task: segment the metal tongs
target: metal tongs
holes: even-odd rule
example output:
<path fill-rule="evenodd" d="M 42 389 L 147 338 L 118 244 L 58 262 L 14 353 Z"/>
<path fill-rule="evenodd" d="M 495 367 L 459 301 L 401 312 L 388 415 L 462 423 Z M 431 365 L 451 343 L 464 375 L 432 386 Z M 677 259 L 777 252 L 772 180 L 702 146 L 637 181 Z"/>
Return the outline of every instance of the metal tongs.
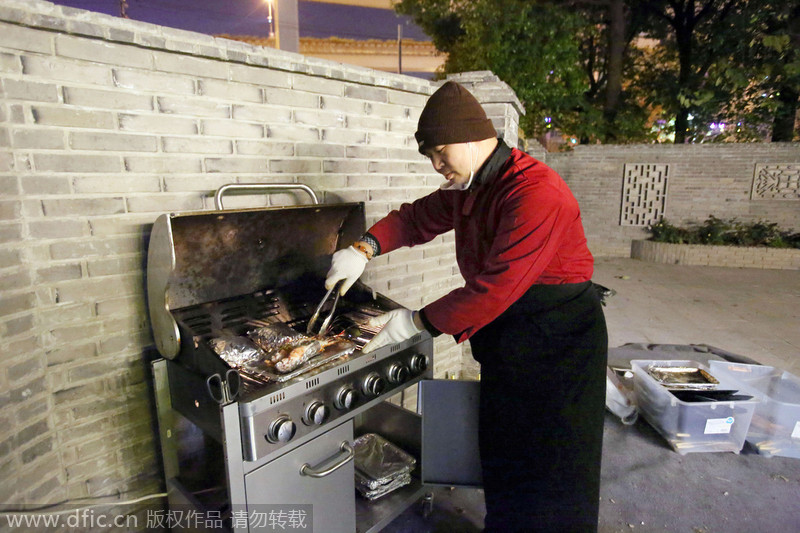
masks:
<path fill-rule="evenodd" d="M 336 309 L 340 296 L 339 288 L 344 280 L 340 280 L 330 289 L 329 289 L 320 302 L 310 320 L 306 329 L 306 333 L 310 335 L 324 335 L 327 330 Z M 335 294 L 332 306 L 330 312 L 323 321 L 318 331 L 314 332 L 314 327 L 319 319 L 322 309 L 335 290 Z"/>

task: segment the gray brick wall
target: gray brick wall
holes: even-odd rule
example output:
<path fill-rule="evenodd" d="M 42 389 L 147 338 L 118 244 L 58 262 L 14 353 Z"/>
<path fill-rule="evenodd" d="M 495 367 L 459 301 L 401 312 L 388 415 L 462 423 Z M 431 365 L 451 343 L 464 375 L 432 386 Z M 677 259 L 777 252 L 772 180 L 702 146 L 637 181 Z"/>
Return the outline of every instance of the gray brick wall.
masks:
<path fill-rule="evenodd" d="M 40 0 L 0 0 L 0 405 L 0 470 L 18 481 L 0 486 L 0 502 L 13 505 L 36 504 L 127 491 L 139 495 L 161 490 L 147 378 L 149 361 L 155 354 L 144 302 L 145 244 L 153 221 L 160 213 L 213 209 L 210 193 L 225 183 L 296 182 L 314 187 L 324 202 L 364 201 L 369 224 L 398 206 L 436 189 L 441 179 L 417 152 L 413 136 L 419 111 L 438 84 L 182 31 L 57 6 Z M 797 162 L 797 145 L 728 147 L 582 147 L 570 154 L 535 153 L 563 174 L 581 202 L 591 247 L 598 254 L 628 255 L 631 239 L 641 237 L 641 229 L 618 227 L 620 183 L 624 162 L 674 161 L 667 215 L 676 220 L 719 208 L 729 213 L 791 221 L 797 214 L 796 203 L 749 203 L 742 194 L 755 162 Z M 417 308 L 461 285 L 450 233 L 426 245 L 376 258 L 365 273 L 367 283 L 408 307 Z M 476 94 L 503 138 L 516 146 L 521 104 L 507 86 L 487 71 L 454 76 Z M 479 371 L 466 348 L 443 336 L 436 339 L 436 376 L 474 376 Z M 227 208 L 279 205 L 308 201 L 303 195 L 281 194 L 270 196 L 233 196 L 226 199 Z"/>
<path fill-rule="evenodd" d="M 669 172 L 665 217 L 674 224 L 700 223 L 711 215 L 724 219 L 733 218 L 746 222 L 764 221 L 777 223 L 782 228 L 800 231 L 800 200 L 749 200 L 756 164 L 800 164 L 800 143 L 750 143 L 746 144 L 655 145 L 616 145 L 580 146 L 568 153 L 547 153 L 543 160 L 563 176 L 579 201 L 590 249 L 597 256 L 630 256 L 632 240 L 646 238 L 649 234 L 641 227 L 621 226 L 619 222 L 622 190 L 623 168 L 626 163 L 648 163 L 669 164 Z"/>
<path fill-rule="evenodd" d="M 420 110 L 437 85 L 410 77 L 368 70 L 206 36 L 58 6 L 39 0 L 0 0 L 0 279 L 0 470 L 17 482 L 1 484 L 0 502 L 16 506 L 130 491 L 132 497 L 161 490 L 148 381 L 150 360 L 156 356 L 145 306 L 145 247 L 152 223 L 160 213 L 214 209 L 211 193 L 225 183 L 294 182 L 310 185 L 324 202 L 364 201 L 370 224 L 400 205 L 435 190 L 441 179 L 417 151 L 413 135 Z M 370 263 L 365 275 L 368 284 L 408 307 L 417 308 L 460 285 L 451 233 L 425 246 L 380 257 Z M 461 77 L 485 104 L 501 132 L 514 138 L 521 106 L 505 84 L 485 72 Z M 461 375 L 463 348 L 444 335 L 436 340 L 436 376 Z M 307 202 L 303 195 L 283 194 L 269 196 L 230 196 L 224 204 L 229 208 Z"/>

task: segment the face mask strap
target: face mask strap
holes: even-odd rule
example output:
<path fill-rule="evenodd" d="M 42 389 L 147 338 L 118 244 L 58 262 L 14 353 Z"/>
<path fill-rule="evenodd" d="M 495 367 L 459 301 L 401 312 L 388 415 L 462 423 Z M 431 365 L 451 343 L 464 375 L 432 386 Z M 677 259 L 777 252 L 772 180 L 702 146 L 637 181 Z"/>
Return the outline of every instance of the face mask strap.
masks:
<path fill-rule="evenodd" d="M 476 150 L 473 156 L 473 150 L 472 143 L 468 142 L 467 144 L 470 151 L 470 159 L 471 163 L 470 174 L 469 178 L 467 182 L 463 187 L 462 190 L 468 190 L 474 178 L 474 167 L 477 160 L 478 155 Z"/>

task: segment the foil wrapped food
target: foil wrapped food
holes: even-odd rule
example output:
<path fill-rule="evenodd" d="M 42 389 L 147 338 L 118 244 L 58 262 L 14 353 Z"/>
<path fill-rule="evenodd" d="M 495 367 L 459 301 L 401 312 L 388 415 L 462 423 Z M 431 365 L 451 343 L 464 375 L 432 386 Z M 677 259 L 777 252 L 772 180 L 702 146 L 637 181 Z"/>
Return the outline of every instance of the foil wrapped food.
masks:
<path fill-rule="evenodd" d="M 251 331 L 247 334 L 261 349 L 275 357 L 279 354 L 284 346 L 295 342 L 304 337 L 304 335 L 285 324 L 281 323 L 274 323 Z M 273 362 L 278 360 L 274 358 Z"/>
<path fill-rule="evenodd" d="M 238 336 L 229 335 L 213 338 L 209 342 L 210 348 L 231 367 L 238 368 L 252 362 L 263 358 L 264 354 L 249 338 Z"/>
<path fill-rule="evenodd" d="M 357 438 L 354 442 L 355 456 L 354 461 L 356 486 L 360 494 L 369 499 L 374 499 L 393 491 L 411 482 L 411 473 L 416 465 L 416 459 L 398 447 L 381 436 L 373 433 L 369 433 Z"/>
<path fill-rule="evenodd" d="M 284 373 L 292 371 L 311 358 L 321 353 L 323 349 L 323 343 L 318 340 L 306 338 L 297 342 L 286 345 L 280 350 L 280 354 L 275 360 L 275 368 L 280 372 Z"/>
<path fill-rule="evenodd" d="M 260 378 L 272 381 L 282 381 L 302 371 L 324 364 L 332 359 L 351 353 L 355 350 L 355 344 L 340 337 L 313 337 L 305 335 L 284 324 L 276 323 L 247 332 L 247 337 L 230 335 L 217 337 L 209 340 L 209 347 L 232 367 L 241 369 Z"/>

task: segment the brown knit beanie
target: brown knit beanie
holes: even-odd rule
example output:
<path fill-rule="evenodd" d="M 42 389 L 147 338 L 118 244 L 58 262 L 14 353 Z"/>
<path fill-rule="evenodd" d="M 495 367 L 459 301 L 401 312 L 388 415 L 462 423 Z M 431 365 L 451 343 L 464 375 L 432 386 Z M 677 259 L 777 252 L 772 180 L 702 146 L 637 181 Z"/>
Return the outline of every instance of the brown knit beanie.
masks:
<path fill-rule="evenodd" d="M 452 81 L 448 81 L 432 94 L 428 100 L 419 118 L 418 129 L 415 135 L 420 153 L 434 146 L 475 141 L 496 137 L 497 133 L 482 107 L 472 94 L 461 85 Z"/>

